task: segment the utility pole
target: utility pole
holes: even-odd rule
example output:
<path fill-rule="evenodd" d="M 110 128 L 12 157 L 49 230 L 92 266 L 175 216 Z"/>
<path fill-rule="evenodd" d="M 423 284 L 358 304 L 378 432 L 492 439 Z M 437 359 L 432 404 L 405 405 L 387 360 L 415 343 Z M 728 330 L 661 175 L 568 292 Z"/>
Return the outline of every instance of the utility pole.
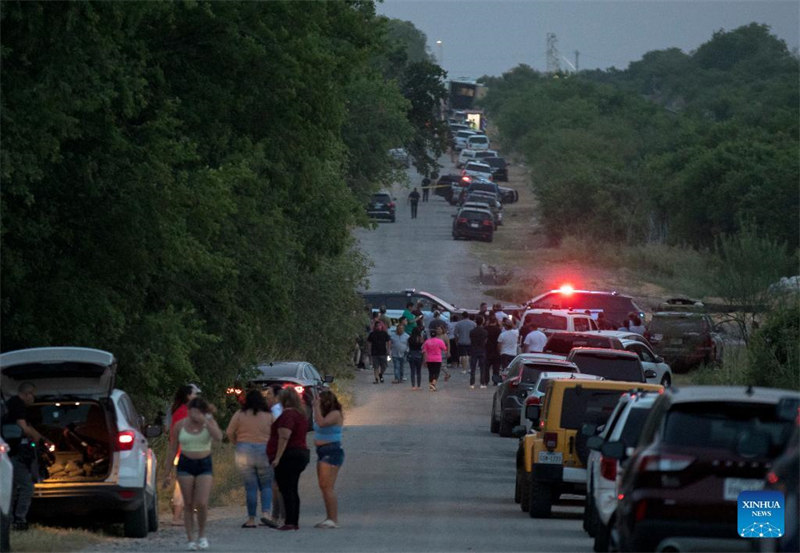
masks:
<path fill-rule="evenodd" d="M 579 70 L 579 51 L 577 50 L 576 49 L 574 53 L 575 55 L 575 72 L 577 73 Z"/>
<path fill-rule="evenodd" d="M 557 38 L 555 33 L 547 33 L 546 37 L 547 43 L 547 65 L 546 72 L 552 74 L 560 72 L 560 56 L 557 47 Z"/>

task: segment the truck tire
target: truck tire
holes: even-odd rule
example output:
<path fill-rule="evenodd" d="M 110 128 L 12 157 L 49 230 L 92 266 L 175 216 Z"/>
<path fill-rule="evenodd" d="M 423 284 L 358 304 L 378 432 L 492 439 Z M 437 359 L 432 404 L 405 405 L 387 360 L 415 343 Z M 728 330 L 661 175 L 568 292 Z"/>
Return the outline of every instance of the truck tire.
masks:
<path fill-rule="evenodd" d="M 125 513 L 124 520 L 124 536 L 131 538 L 143 538 L 147 537 L 148 531 L 148 505 L 145 497 L 140 506 L 136 509 Z"/>
<path fill-rule="evenodd" d="M 499 427 L 498 432 L 501 437 L 511 437 L 512 425 L 503 419 L 501 419 L 499 423 Z"/>
<path fill-rule="evenodd" d="M 552 504 L 553 488 L 551 484 L 545 483 L 531 478 L 529 488 L 529 516 L 532 518 L 548 518 L 551 516 Z"/>
<path fill-rule="evenodd" d="M 530 507 L 530 489 L 529 487 L 527 473 L 519 470 L 520 476 L 520 505 L 522 512 L 528 512 Z"/>
<path fill-rule="evenodd" d="M 500 423 L 492 415 L 490 423 L 490 432 L 496 435 L 499 431 Z"/>

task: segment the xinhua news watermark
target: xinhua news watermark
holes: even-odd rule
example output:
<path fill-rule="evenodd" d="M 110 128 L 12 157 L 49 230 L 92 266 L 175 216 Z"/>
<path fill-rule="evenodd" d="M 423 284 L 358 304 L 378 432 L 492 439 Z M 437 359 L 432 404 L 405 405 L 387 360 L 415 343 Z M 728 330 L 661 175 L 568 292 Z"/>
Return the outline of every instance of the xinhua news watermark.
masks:
<path fill-rule="evenodd" d="M 738 496 L 738 534 L 744 538 L 778 538 L 783 536 L 785 529 L 784 519 L 785 501 L 783 493 L 779 491 L 743 491 Z"/>

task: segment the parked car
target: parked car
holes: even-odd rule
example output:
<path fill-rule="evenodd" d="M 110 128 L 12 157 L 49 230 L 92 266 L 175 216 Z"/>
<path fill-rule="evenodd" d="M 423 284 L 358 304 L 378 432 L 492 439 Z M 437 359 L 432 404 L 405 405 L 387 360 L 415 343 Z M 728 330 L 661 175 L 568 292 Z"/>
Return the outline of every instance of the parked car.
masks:
<path fill-rule="evenodd" d="M 667 360 L 676 370 L 680 369 L 684 370 L 700 364 L 709 364 L 721 361 L 723 352 L 723 340 L 709 315 L 703 313 L 670 311 L 672 312 L 655 312 L 648 326 L 648 338 L 656 352 Z"/>
<path fill-rule="evenodd" d="M 502 210 L 495 207 L 487 202 L 489 201 L 479 201 L 479 199 L 468 197 L 461 207 L 468 209 L 474 208 L 475 209 L 489 210 L 493 214 L 494 230 L 497 230 L 498 226 L 502 224 L 502 219 L 503 215 Z M 484 198 L 480 198 L 480 200 L 487 200 Z"/>
<path fill-rule="evenodd" d="M 584 332 L 592 330 L 597 330 L 597 325 L 591 316 L 587 315 L 583 312 L 578 312 L 570 310 L 556 309 L 544 309 L 537 308 L 533 309 L 527 309 L 519 322 L 519 327 L 527 326 L 541 329 L 548 335 L 558 331 L 577 332 Z"/>
<path fill-rule="evenodd" d="M 452 235 L 455 240 L 462 238 L 477 238 L 489 242 L 493 242 L 494 222 L 494 218 L 491 211 L 482 209 L 468 208 L 460 208 L 454 217 L 452 229 Z"/>
<path fill-rule="evenodd" d="M 441 312 L 441 318 L 449 322 L 453 313 L 460 313 L 465 310 L 429 292 L 411 288 L 406 290 L 385 292 L 377 291 L 369 291 L 360 293 L 366 303 L 374 312 L 382 306 L 387 307 L 387 314 L 395 325 L 405 309 L 408 302 L 415 304 L 422 302 L 422 311 L 427 324 L 433 317 L 433 311 L 437 310 Z"/>
<path fill-rule="evenodd" d="M 528 393 L 520 410 L 519 425 L 524 426 L 528 432 L 532 430 L 531 421 L 525 417 L 525 410 L 528 405 L 540 405 L 545 394 L 550 381 L 563 378 L 586 380 L 604 380 L 600 376 L 581 373 L 579 372 L 556 372 L 548 371 L 540 374 L 536 383 Z"/>
<path fill-rule="evenodd" d="M 665 362 L 664 359 L 654 353 L 651 347 L 645 342 L 635 339 L 620 339 L 624 350 L 637 354 L 645 371 L 651 370 L 655 373 L 655 377 L 651 379 L 648 378 L 648 382 L 654 383 L 658 383 L 666 387 L 670 386 L 672 382 L 672 373 L 670 365 Z"/>
<path fill-rule="evenodd" d="M 519 198 L 518 192 L 514 188 L 508 187 L 498 186 L 498 190 L 500 194 L 500 198 L 502 202 L 506 205 L 517 202 Z"/>
<path fill-rule="evenodd" d="M 491 167 L 486 163 L 479 161 L 468 161 L 464 166 L 462 173 L 462 179 L 470 183 L 472 178 L 477 177 L 482 178 L 488 181 L 492 181 L 492 174 Z M 465 178 L 469 176 L 469 180 Z"/>
<path fill-rule="evenodd" d="M 610 529 L 617 503 L 616 482 L 619 466 L 618 459 L 603 457 L 599 450 L 605 441 L 621 441 L 628 452 L 632 452 L 637 443 L 646 418 L 658 396 L 656 393 L 637 391 L 622 394 L 614 410 L 598 435 L 592 435 L 597 430 L 591 426 L 582 429 L 582 434 L 591 435 L 586 443 L 590 451 L 586 462 L 587 472 L 587 491 L 584 515 L 584 528 L 594 540 L 594 551 L 609 551 Z"/>
<path fill-rule="evenodd" d="M 580 347 L 603 348 L 616 349 L 624 349 L 619 338 L 608 336 L 603 336 L 598 333 L 586 332 L 582 333 L 572 332 L 554 332 L 548 338 L 543 350 L 544 353 L 556 354 L 566 357 L 574 347 Z"/>
<path fill-rule="evenodd" d="M 612 538 L 622 551 L 655 551 L 668 545 L 674 551 L 686 550 L 687 544 L 703 540 L 703 550 L 732 550 L 741 546 L 737 525 L 737 501 L 740 491 L 763 489 L 766 474 L 789 440 L 800 400 L 800 393 L 794 391 L 740 386 L 690 386 L 669 389 L 656 401 L 645 423 L 636 449 L 626 462 L 618 493 L 619 501 Z M 620 442 L 607 442 L 600 447 L 603 456 L 623 460 L 626 456 L 626 445 Z M 794 409 L 779 409 L 782 403 L 793 403 Z"/>
<path fill-rule="evenodd" d="M 459 154 L 457 159 L 456 166 L 458 168 L 463 168 L 467 162 L 477 160 L 477 151 L 469 148 L 463 148 Z"/>
<path fill-rule="evenodd" d="M 506 160 L 502 157 L 489 157 L 482 160 L 485 163 L 491 167 L 494 181 L 508 182 L 508 172 Z"/>
<path fill-rule="evenodd" d="M 327 375 L 323 378 L 317 368 L 309 362 L 301 361 L 276 361 L 258 365 L 255 369 L 255 374 L 247 379 L 246 389 L 240 390 L 238 395 L 245 396 L 247 389 L 263 389 L 277 384 L 282 388 L 294 388 L 300 397 L 307 412 L 309 420 L 309 431 L 313 430 L 313 415 L 312 408 L 314 400 L 322 391 L 327 389 L 334 379 L 333 375 Z"/>
<path fill-rule="evenodd" d="M 475 160 L 487 162 L 484 160 L 494 158 L 498 156 L 498 151 L 490 149 L 486 149 L 484 150 L 475 150 Z"/>
<path fill-rule="evenodd" d="M 476 134 L 475 130 L 465 130 L 457 130 L 454 135 L 454 143 L 456 151 L 460 151 L 466 147 L 466 141 L 469 136 Z"/>
<path fill-rule="evenodd" d="M 580 372 L 576 365 L 561 359 L 538 358 L 534 356 L 527 359 L 517 365 L 512 372 L 508 372 L 502 384 L 496 387 L 493 397 L 490 419 L 490 431 L 504 437 L 509 437 L 513 428 L 520 419 L 520 413 L 525 399 L 530 392 L 536 388 L 541 374 L 547 372 L 564 372 L 573 373 Z"/>
<path fill-rule="evenodd" d="M 585 461 L 588 456 L 588 447 L 579 448 L 578 433 L 584 424 L 589 423 L 599 426 L 605 423 L 617 403 L 620 394 L 631 389 L 631 382 L 599 380 L 557 379 L 549 383 L 541 404 L 526 405 L 526 415 L 535 431 L 527 434 L 524 426 L 515 427 L 512 431 L 513 436 L 521 437 L 516 457 L 517 475 L 515 489 L 515 501 L 519 502 L 522 510 L 528 512 L 531 517 L 549 517 L 554 503 L 558 502 L 562 494 L 584 494 L 586 489 L 586 476 Z M 662 386 L 637 383 L 636 388 L 659 390 Z"/>
<path fill-rule="evenodd" d="M 387 192 L 381 192 L 371 195 L 367 209 L 367 213 L 370 218 L 388 220 L 391 222 L 396 222 L 396 208 L 395 199 Z"/>
<path fill-rule="evenodd" d="M 488 137 L 484 134 L 480 133 L 476 133 L 466 138 L 465 147 L 470 149 L 477 150 L 484 150 L 489 149 L 490 141 Z"/>
<path fill-rule="evenodd" d="M 459 196 L 462 187 L 461 174 L 446 174 L 439 177 L 434 188 L 434 194 L 443 197 L 452 203 L 455 203 L 451 199 L 454 195 L 454 190 L 458 191 L 455 195 L 456 200 Z"/>
<path fill-rule="evenodd" d="M 657 383 L 657 374 L 652 369 L 644 370 L 640 359 L 636 353 L 620 350 L 604 348 L 577 347 L 572 349 L 566 359 L 576 364 L 582 373 L 595 374 L 609 380 L 627 381 L 641 383 L 648 382 Z"/>
<path fill-rule="evenodd" d="M 630 313 L 635 313 L 644 321 L 644 311 L 634 302 L 632 297 L 613 292 L 578 290 L 574 290 L 570 287 L 566 286 L 541 294 L 535 297 L 528 302 L 530 308 L 572 309 L 578 311 L 588 310 L 593 313 L 603 312 L 606 319 L 617 328 L 621 326 L 623 321 L 627 319 Z"/>
<path fill-rule="evenodd" d="M 43 347 L 6 352 L 0 355 L 3 401 L 15 392 L 21 383 L 29 381 L 36 385 L 36 402 L 28 408 L 29 422 L 56 448 L 51 453 L 47 476 L 35 484 L 34 495 L 29 514 L 31 518 L 57 517 L 66 513 L 93 521 L 124 522 L 124 536 L 141 538 L 158 529 L 158 512 L 156 476 L 157 459 L 146 439 L 161 435 L 161 425 L 145 425 L 129 396 L 124 391 L 114 388 L 118 360 L 110 353 L 102 350 L 78 347 Z"/>
<path fill-rule="evenodd" d="M 410 157 L 406 149 L 402 148 L 394 148 L 389 150 L 389 154 L 393 162 L 398 166 L 408 168 L 410 167 L 411 163 Z"/>

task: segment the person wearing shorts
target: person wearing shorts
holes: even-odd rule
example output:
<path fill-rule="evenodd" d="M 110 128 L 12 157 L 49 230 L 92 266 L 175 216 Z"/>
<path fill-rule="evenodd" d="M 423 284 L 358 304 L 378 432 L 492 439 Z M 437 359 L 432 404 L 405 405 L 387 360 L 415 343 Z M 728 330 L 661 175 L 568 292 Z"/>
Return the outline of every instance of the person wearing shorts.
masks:
<path fill-rule="evenodd" d="M 331 529 L 338 528 L 338 502 L 334 487 L 338 473 L 344 461 L 344 452 L 342 447 L 343 409 L 335 394 L 328 390 L 324 390 L 313 402 L 315 440 L 314 441 L 318 458 L 317 467 L 318 481 L 326 509 L 326 519 L 316 524 L 315 528 Z"/>
<path fill-rule="evenodd" d="M 209 498 L 213 476 L 213 469 L 211 453 L 212 441 L 222 441 L 222 432 L 213 416 L 214 408 L 201 397 L 196 397 L 187 404 L 187 416 L 175 424 L 170 436 L 169 459 L 174 459 L 179 446 L 181 451 L 176 468 L 176 474 L 185 506 L 183 514 L 188 543 L 187 550 L 208 550 L 209 544 L 205 534 Z M 197 515 L 198 539 L 194 540 L 193 528 L 195 511 Z M 172 473 L 168 472 L 165 478 L 167 484 L 170 483 Z"/>

